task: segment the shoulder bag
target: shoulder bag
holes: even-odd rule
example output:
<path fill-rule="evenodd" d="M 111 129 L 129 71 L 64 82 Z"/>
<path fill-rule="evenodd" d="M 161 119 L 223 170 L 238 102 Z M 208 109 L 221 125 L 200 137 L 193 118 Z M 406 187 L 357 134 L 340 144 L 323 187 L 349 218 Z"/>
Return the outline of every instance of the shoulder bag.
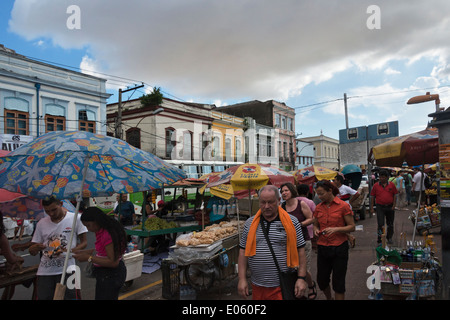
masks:
<path fill-rule="evenodd" d="M 262 216 L 260 222 L 262 230 L 274 260 L 276 267 L 277 267 L 282 294 L 283 300 L 296 300 L 295 293 L 295 284 L 298 278 L 297 270 L 290 270 L 282 272 L 279 266 L 274 252 L 268 236 L 268 232 L 264 225 Z"/>

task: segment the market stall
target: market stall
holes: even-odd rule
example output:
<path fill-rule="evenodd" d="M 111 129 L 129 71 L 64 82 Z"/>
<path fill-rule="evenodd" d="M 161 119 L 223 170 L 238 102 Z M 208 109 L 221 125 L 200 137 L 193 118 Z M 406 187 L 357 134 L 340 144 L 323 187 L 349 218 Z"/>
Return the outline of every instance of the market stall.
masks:
<path fill-rule="evenodd" d="M 161 190 L 161 195 L 165 208 L 165 213 L 158 217 L 153 215 L 147 216 L 144 209 L 140 224 L 136 226 L 126 228 L 127 235 L 138 237 L 140 251 L 144 251 L 148 245 L 145 241 L 151 237 L 171 235 L 175 238 L 178 233 L 182 233 L 200 230 L 209 222 L 205 220 L 202 206 L 203 202 L 203 195 L 198 192 L 198 188 L 202 187 L 204 183 L 200 181 L 192 181 L 192 179 L 185 179 L 173 184 L 164 186 Z M 187 189 L 195 189 L 195 199 L 189 199 Z M 165 190 L 170 190 L 170 200 L 167 202 Z M 143 209 L 145 208 L 147 196 L 144 195 Z M 177 198 L 177 192 L 181 189 L 180 195 Z M 194 205 L 194 208 L 190 208 L 190 205 Z"/>
<path fill-rule="evenodd" d="M 440 263 L 435 257 L 436 249 L 432 236 L 428 236 L 425 241 L 403 241 L 404 246 L 397 248 L 384 249 L 380 247 L 376 248 L 377 254 L 377 262 L 367 268 L 368 273 L 372 272 L 372 276 L 367 281 L 368 288 L 372 290 L 369 298 L 386 300 L 399 299 L 417 300 L 422 299 L 433 299 L 440 293 L 442 280 L 442 271 Z"/>
<path fill-rule="evenodd" d="M 439 228 L 441 225 L 441 211 L 440 206 L 435 203 L 433 205 L 421 206 L 418 211 L 414 209 L 409 218 L 416 227 L 416 231 L 421 235 L 429 234 L 431 229 L 435 228 Z M 415 221 L 417 216 L 417 222 Z"/>
<path fill-rule="evenodd" d="M 238 230 L 242 229 L 243 222 L 235 220 L 231 221 L 223 221 L 217 224 L 210 225 L 200 232 L 194 232 L 179 236 L 169 255 L 168 259 L 163 260 L 162 266 L 163 282 L 162 296 L 166 299 L 185 299 L 187 294 L 192 299 L 197 292 L 204 292 L 211 288 L 215 281 L 221 281 L 226 279 L 231 276 L 235 276 L 239 250 L 238 243 Z"/>

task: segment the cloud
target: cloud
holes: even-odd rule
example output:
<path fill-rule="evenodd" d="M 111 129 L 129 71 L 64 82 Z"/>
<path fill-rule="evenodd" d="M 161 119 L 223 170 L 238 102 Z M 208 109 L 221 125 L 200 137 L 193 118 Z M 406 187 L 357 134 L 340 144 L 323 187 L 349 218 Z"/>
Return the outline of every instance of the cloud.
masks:
<path fill-rule="evenodd" d="M 389 67 L 383 72 L 387 75 L 397 75 L 401 74 L 401 72 L 397 70 L 395 70 L 390 67 Z"/>
<path fill-rule="evenodd" d="M 307 85 L 323 83 L 342 71 L 355 66 L 361 71 L 384 69 L 394 59 L 417 60 L 424 56 L 438 55 L 439 64 L 434 71 L 436 77 L 449 80 L 449 47 L 448 38 L 450 1 L 434 1 L 432 6 L 427 2 L 416 0 L 397 2 L 382 0 L 377 1 L 380 11 L 380 29 L 371 30 L 367 28 L 368 8 L 374 1 L 302 1 L 294 0 L 272 1 L 253 0 L 239 1 L 180 0 L 130 1 L 115 0 L 101 1 L 81 0 L 76 2 L 80 9 L 80 29 L 68 29 L 67 20 L 72 16 L 65 11 L 74 2 L 69 0 L 16 0 L 9 25 L 11 30 L 29 40 L 50 39 L 53 44 L 65 48 L 88 48 L 90 58 L 82 60 L 82 68 L 138 80 L 168 90 L 178 96 L 193 97 L 210 101 L 251 98 L 284 100 L 301 94 Z M 385 73 L 396 74 L 395 70 L 387 68 Z"/>

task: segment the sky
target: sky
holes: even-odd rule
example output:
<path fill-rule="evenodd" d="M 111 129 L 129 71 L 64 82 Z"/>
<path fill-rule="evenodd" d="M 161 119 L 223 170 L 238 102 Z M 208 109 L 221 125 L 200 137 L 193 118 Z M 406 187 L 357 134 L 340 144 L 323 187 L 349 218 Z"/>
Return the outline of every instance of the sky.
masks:
<path fill-rule="evenodd" d="M 403 0 L 399 1 L 379 0 L 224 0 L 220 1 L 202 0 L 1 0 L 0 5 L 0 43 L 22 55 L 107 79 L 107 91 L 113 94 L 107 103 L 117 102 L 118 89 L 132 88 L 143 83 L 145 87 L 125 93 L 122 100 L 138 98 L 158 86 L 167 98 L 181 101 L 214 104 L 218 107 L 252 100 L 277 100 L 296 110 L 295 128 L 298 138 L 323 135 L 339 140 L 339 130 L 346 128 L 344 92 L 347 96 L 348 124 L 350 128 L 398 120 L 400 136 L 425 129 L 435 106 L 434 101 L 412 105 L 405 104 L 409 98 L 427 93 L 439 94 L 442 108 L 450 106 L 450 0 Z"/>

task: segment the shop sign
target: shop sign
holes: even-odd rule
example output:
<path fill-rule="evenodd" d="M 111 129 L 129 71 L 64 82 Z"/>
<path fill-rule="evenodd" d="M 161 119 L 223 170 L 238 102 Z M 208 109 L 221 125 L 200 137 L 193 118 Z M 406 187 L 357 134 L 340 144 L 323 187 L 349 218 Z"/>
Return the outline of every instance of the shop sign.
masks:
<path fill-rule="evenodd" d="M 1 150 L 12 151 L 13 151 L 22 145 L 32 141 L 33 140 L 33 136 L 24 135 L 4 134 L 0 134 L 0 140 Z"/>

